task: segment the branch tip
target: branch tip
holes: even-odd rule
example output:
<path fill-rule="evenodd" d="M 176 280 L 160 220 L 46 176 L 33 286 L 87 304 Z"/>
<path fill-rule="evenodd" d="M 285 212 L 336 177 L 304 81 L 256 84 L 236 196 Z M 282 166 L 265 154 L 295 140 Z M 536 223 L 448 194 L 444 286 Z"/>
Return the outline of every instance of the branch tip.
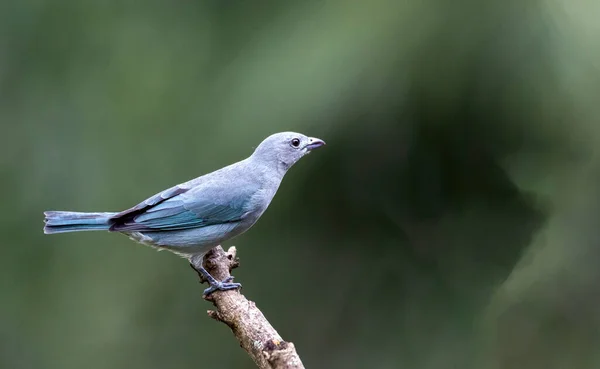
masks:
<path fill-rule="evenodd" d="M 231 246 L 227 251 L 228 258 L 231 260 L 236 258 L 237 252 L 237 248 L 235 246 Z"/>

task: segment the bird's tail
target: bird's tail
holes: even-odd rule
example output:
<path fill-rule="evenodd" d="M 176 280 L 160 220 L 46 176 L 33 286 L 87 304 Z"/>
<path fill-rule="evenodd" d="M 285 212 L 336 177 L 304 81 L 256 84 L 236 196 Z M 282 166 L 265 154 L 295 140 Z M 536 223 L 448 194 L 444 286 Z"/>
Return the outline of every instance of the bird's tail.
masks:
<path fill-rule="evenodd" d="M 103 212 L 105 213 L 97 212 L 93 213 L 61 211 L 44 211 L 45 219 L 44 233 L 49 234 L 80 231 L 103 230 L 109 230 L 111 223 L 110 218 L 118 213 Z"/>

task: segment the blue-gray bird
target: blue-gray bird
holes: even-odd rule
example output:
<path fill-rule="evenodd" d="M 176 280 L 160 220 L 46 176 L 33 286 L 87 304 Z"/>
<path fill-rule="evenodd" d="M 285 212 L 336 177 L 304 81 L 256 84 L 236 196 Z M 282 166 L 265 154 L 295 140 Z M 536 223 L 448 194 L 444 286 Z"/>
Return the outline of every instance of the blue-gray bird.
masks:
<path fill-rule="evenodd" d="M 263 140 L 249 157 L 236 163 L 165 190 L 122 212 L 93 212 L 46 211 L 44 233 L 49 234 L 67 232 L 99 230 L 123 233 L 135 241 L 162 250 L 168 250 L 186 258 L 203 275 L 210 285 L 204 292 L 206 296 L 217 290 L 227 290 L 241 287 L 240 283 L 233 283 L 231 278 L 224 281 L 216 281 L 202 266 L 203 256 L 211 249 L 251 228 L 267 208 L 276 193 L 285 174 L 298 160 L 315 149 L 326 144 L 323 140 L 292 132 L 275 133 Z"/>

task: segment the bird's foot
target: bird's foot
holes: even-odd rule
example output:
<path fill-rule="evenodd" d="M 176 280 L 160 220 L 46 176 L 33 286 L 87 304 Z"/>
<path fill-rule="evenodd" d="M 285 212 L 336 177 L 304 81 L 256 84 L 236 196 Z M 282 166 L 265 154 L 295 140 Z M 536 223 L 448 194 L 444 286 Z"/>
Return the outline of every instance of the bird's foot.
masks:
<path fill-rule="evenodd" d="M 226 279 L 220 282 L 215 280 L 213 277 L 212 281 L 209 281 L 210 287 L 204 290 L 203 295 L 208 297 L 212 293 L 218 290 L 224 291 L 241 288 L 242 287 L 241 283 L 231 282 L 235 277 L 231 276 Z"/>
<path fill-rule="evenodd" d="M 206 281 L 210 286 L 204 290 L 203 294 L 205 298 L 211 294 L 216 291 L 224 291 L 241 288 L 243 286 L 239 283 L 231 282 L 234 278 L 233 276 L 229 276 L 229 277 L 222 281 L 217 281 L 201 264 L 201 259 L 199 264 L 196 259 L 190 262 L 191 267 L 202 276 L 203 281 Z"/>

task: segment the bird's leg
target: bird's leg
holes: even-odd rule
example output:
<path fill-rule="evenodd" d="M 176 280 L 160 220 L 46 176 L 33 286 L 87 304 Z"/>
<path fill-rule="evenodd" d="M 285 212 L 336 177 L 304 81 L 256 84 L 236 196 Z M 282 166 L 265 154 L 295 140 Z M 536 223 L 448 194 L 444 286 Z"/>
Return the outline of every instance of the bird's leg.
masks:
<path fill-rule="evenodd" d="M 203 295 L 208 296 L 212 293 L 218 290 L 224 291 L 229 290 L 241 288 L 243 286 L 239 283 L 231 282 L 234 278 L 233 276 L 229 276 L 229 277 L 222 281 L 217 281 L 202 265 L 203 257 L 191 257 L 190 260 L 190 264 L 194 270 L 196 270 L 207 282 L 211 286 L 204 290 Z"/>

